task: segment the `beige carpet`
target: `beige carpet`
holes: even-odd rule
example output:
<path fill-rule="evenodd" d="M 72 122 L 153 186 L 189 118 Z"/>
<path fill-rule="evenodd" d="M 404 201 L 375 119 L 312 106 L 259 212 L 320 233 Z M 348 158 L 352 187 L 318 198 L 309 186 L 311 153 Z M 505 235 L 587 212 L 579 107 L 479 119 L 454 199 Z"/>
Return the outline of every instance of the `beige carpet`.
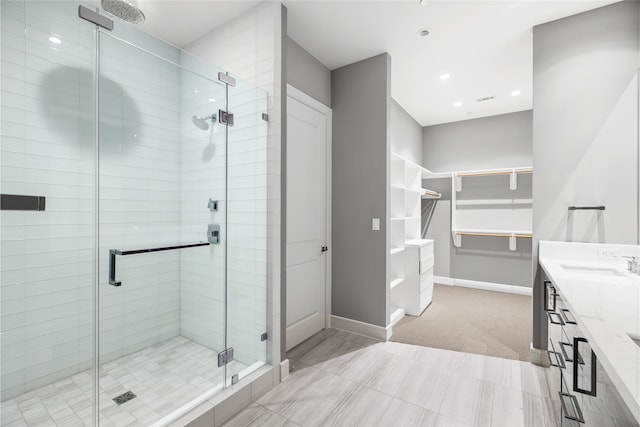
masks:
<path fill-rule="evenodd" d="M 432 304 L 418 317 L 406 316 L 393 327 L 392 341 L 498 357 L 525 361 L 529 360 L 529 349 L 532 332 L 531 297 L 512 294 L 435 284 Z"/>

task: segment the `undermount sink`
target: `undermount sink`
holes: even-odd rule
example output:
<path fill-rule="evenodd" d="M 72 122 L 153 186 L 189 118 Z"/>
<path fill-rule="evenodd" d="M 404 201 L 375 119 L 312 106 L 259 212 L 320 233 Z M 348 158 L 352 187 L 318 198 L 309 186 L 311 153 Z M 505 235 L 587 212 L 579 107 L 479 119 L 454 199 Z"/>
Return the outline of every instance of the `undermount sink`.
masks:
<path fill-rule="evenodd" d="M 570 273 L 586 274 L 591 275 L 615 277 L 615 276 L 622 277 L 626 276 L 624 272 L 610 267 L 583 266 L 562 264 L 561 267 L 566 271 Z"/>

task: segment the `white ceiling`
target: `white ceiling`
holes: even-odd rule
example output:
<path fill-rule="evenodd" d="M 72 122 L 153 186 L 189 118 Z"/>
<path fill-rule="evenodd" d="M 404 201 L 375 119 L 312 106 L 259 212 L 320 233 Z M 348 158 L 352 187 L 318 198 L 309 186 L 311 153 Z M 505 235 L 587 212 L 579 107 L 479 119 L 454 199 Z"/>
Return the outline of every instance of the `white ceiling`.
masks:
<path fill-rule="evenodd" d="M 179 47 L 183 47 L 196 40 L 218 27 L 259 4 L 262 1 L 238 0 L 137 0 L 138 6 L 145 16 L 145 22 L 140 25 L 141 29 L 173 44 Z M 88 2 L 100 6 L 100 0 L 88 0 Z"/>
<path fill-rule="evenodd" d="M 440 1 L 432 0 L 423 6 L 417 1 L 289 1 L 284 2 L 288 9 L 288 32 L 291 37 L 331 70 L 387 51 L 392 59 L 392 97 L 402 106 L 423 126 L 532 109 L 532 26 L 616 2 L 595 0 L 571 1 L 542 1 L 536 0 L 504 1 Z M 425 39 L 417 36 L 418 31 L 425 28 L 432 32 Z M 476 99 L 495 95 L 495 100 L 479 103 Z M 444 73 L 450 74 L 450 79 L 444 82 L 439 78 Z M 522 93 L 517 97 L 510 94 L 516 89 Z M 454 102 L 463 102 L 462 106 L 454 107 Z"/>
<path fill-rule="evenodd" d="M 288 10 L 288 32 L 291 37 L 331 70 L 385 52 L 392 56 L 392 96 L 423 126 L 532 109 L 532 26 L 616 2 L 612 0 L 551 1 L 547 0 L 430 0 L 423 6 L 416 0 L 284 0 Z M 178 46 L 183 47 L 260 2 L 244 0 L 138 0 L 139 5 L 147 19 L 141 28 Z M 426 28 L 432 33 L 426 38 L 417 37 L 418 31 Z M 495 100 L 479 103 L 476 99 L 495 95 Z M 439 77 L 444 72 L 452 76 L 444 82 Z M 513 90 L 521 90 L 519 97 L 510 96 Z M 454 102 L 462 102 L 462 106 L 454 107 Z"/>

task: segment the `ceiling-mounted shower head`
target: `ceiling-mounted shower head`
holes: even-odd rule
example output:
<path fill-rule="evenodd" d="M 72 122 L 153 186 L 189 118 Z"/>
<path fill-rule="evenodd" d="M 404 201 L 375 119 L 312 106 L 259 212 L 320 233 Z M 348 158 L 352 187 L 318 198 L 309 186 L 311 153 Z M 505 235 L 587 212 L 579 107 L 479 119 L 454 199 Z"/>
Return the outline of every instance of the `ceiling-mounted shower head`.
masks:
<path fill-rule="evenodd" d="M 217 115 L 213 114 L 206 117 L 197 116 L 197 115 L 192 116 L 192 121 L 195 126 L 202 130 L 208 130 L 210 125 L 209 125 L 208 121 L 210 120 L 215 123 L 216 116 Z"/>
<path fill-rule="evenodd" d="M 103 9 L 118 18 L 126 22 L 134 24 L 140 24 L 145 21 L 145 16 L 137 6 L 136 0 L 101 0 L 101 5 Z"/>

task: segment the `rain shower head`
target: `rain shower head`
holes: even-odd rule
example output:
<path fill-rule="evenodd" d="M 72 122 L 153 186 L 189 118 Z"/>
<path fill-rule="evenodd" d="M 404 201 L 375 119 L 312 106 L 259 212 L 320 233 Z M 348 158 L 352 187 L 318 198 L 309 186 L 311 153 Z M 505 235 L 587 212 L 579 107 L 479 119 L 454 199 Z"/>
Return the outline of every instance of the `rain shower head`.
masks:
<path fill-rule="evenodd" d="M 196 115 L 192 116 L 192 121 L 195 126 L 202 130 L 208 130 L 210 125 L 209 125 L 208 121 L 210 120 L 215 123 L 216 117 L 215 113 L 210 115 L 205 117 L 198 116 Z"/>
<path fill-rule="evenodd" d="M 145 16 L 137 6 L 136 0 L 101 0 L 101 5 L 103 9 L 118 18 L 126 22 L 134 24 L 140 24 L 145 21 Z"/>

